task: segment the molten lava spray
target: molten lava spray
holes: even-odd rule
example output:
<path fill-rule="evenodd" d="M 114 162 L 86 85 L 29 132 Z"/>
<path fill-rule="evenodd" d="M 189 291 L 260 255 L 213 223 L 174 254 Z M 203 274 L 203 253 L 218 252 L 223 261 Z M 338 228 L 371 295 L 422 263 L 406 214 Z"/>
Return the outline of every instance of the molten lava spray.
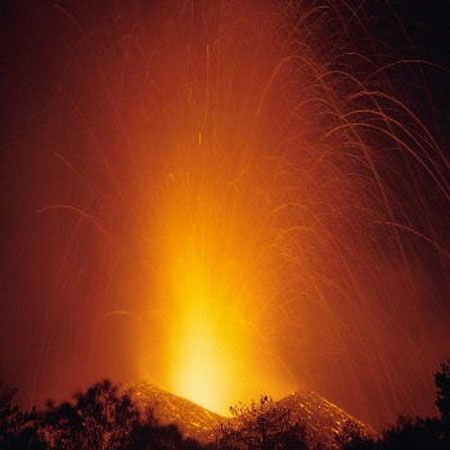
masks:
<path fill-rule="evenodd" d="M 156 279 L 164 313 L 158 318 L 162 322 L 164 365 L 163 385 L 170 390 L 221 413 L 226 413 L 231 402 L 256 396 L 267 390 L 279 396 L 296 386 L 295 379 L 279 358 L 273 322 L 278 321 L 276 304 L 282 273 L 287 267 L 279 252 L 283 230 L 277 223 L 278 208 L 285 208 L 285 199 L 275 197 L 283 194 L 283 170 L 289 170 L 281 155 L 273 156 L 265 144 L 263 111 L 265 90 L 269 86 L 277 42 L 271 38 L 272 26 L 264 26 L 264 34 L 248 35 L 249 28 L 267 21 L 266 10 L 260 19 L 256 12 L 241 10 L 242 6 L 225 4 L 217 8 L 207 4 L 187 3 L 176 10 L 177 14 L 161 38 L 168 47 L 156 64 L 165 79 L 170 74 L 170 85 L 163 78 L 155 83 L 168 89 L 162 96 L 162 104 L 155 107 L 158 112 L 167 107 L 169 122 L 162 141 L 167 150 L 158 160 L 164 165 L 147 196 L 157 188 L 155 219 L 149 225 L 151 246 L 158 240 Z M 151 365 L 144 361 L 143 366 L 151 377 Z M 239 44 L 240 39 L 247 39 L 247 43 Z"/>
<path fill-rule="evenodd" d="M 4 327 L 5 336 L 16 336 L 2 354 L 14 363 L 8 373 L 21 380 L 30 401 L 61 394 L 106 375 L 126 382 L 142 376 L 173 392 L 223 414 L 231 404 L 265 392 L 277 397 L 299 387 L 313 389 L 368 421 L 379 425 L 401 412 L 431 411 L 433 398 L 431 373 L 448 354 L 449 284 L 449 164 L 448 157 L 411 102 L 403 101 L 411 89 L 426 113 L 426 64 L 412 57 L 410 62 L 396 58 L 369 28 L 375 16 L 368 10 L 337 1 L 216 1 L 189 0 L 169 2 L 114 2 L 114 7 L 91 1 L 35 7 L 36 20 L 25 15 L 21 26 L 28 31 L 38 27 L 13 74 L 23 81 L 12 97 L 18 113 L 12 115 L 10 165 L 20 168 L 18 177 L 5 174 L 9 191 L 26 200 L 26 211 L 10 208 L 22 228 L 12 234 L 9 255 L 27 255 L 16 265 L 14 257 L 5 290 L 20 299 L 7 311 L 5 323 L 20 324 L 20 334 Z M 12 281 L 19 266 L 24 280 L 19 287 Z"/>

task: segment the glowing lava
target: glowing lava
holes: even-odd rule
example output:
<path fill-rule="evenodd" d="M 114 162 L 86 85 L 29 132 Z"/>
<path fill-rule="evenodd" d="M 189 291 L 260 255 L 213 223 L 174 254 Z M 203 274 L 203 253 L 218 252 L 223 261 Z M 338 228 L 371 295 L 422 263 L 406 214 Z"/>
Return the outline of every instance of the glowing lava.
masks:
<path fill-rule="evenodd" d="M 257 396 L 261 391 L 279 397 L 300 386 L 317 392 L 370 423 L 385 424 L 399 413 L 432 414 L 434 390 L 429 374 L 446 358 L 449 346 L 449 210 L 450 188 L 448 155 L 413 109 L 415 97 L 424 118 L 431 95 L 422 82 L 433 65 L 423 65 L 407 50 L 412 42 L 401 33 L 393 2 L 322 0 L 200 0 L 103 2 L 88 0 L 77 2 L 33 2 L 37 20 L 19 7 L 10 27 L 18 27 L 7 68 L 16 88 L 8 103 L 13 111 L 5 124 L 10 142 L 2 174 L 6 184 L 0 203 L 6 239 L 6 263 L 4 313 L 0 315 L 5 351 L 0 355 L 32 401 L 63 396 L 101 377 L 127 382 L 142 378 L 223 414 L 230 404 Z"/>
<path fill-rule="evenodd" d="M 163 209 L 161 259 L 164 263 L 162 273 L 168 309 L 165 353 L 167 360 L 167 388 L 216 412 L 226 413 L 230 404 L 241 399 L 248 399 L 268 390 L 277 396 L 295 386 L 277 366 L 274 343 L 263 323 L 267 318 L 265 309 L 270 302 L 270 290 L 264 287 L 270 276 L 267 254 L 261 251 L 270 239 L 270 226 L 266 231 L 262 226 L 270 211 L 266 202 L 262 201 L 256 170 L 247 170 L 244 163 L 230 164 L 227 159 L 233 161 L 241 157 L 234 149 L 217 142 L 199 141 L 198 145 L 188 148 L 180 146 L 179 153 L 183 161 L 168 174 L 165 202 Z"/>

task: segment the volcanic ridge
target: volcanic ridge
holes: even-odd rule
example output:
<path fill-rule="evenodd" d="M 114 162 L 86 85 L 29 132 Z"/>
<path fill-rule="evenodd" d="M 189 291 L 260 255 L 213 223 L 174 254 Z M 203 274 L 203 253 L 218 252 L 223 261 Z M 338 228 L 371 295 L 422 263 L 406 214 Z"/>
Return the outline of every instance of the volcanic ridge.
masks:
<path fill-rule="evenodd" d="M 212 412 L 188 400 L 163 390 L 150 383 L 143 382 L 131 385 L 126 389 L 129 394 L 143 410 L 150 410 L 158 421 L 162 424 L 176 424 L 184 436 L 195 439 L 203 443 L 210 443 L 215 441 L 217 437 L 217 431 L 221 425 L 225 423 L 231 419 Z M 341 434 L 346 426 L 350 426 L 359 430 L 363 435 L 372 436 L 376 435 L 373 429 L 337 406 L 312 391 L 300 390 L 274 402 L 281 407 L 289 409 L 291 421 L 304 424 L 306 432 L 310 441 L 325 448 L 334 448 L 335 436 Z"/>

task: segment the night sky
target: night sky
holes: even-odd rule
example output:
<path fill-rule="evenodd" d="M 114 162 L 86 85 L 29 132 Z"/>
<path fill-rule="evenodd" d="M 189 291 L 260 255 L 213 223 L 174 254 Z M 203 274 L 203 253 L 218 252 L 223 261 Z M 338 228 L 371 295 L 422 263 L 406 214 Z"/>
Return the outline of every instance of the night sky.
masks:
<path fill-rule="evenodd" d="M 19 388 L 21 402 L 27 406 L 51 397 L 60 399 L 104 376 L 127 382 L 140 376 L 136 364 L 136 342 L 142 336 L 125 320 L 104 320 L 110 311 L 127 309 L 135 314 L 145 309 L 147 300 L 141 288 L 147 281 L 137 262 L 140 252 L 135 240 L 118 257 L 108 240 L 125 242 L 135 228 L 128 222 L 129 198 L 118 195 L 107 206 L 104 199 L 115 189 L 104 168 L 93 155 L 96 140 L 107 147 L 136 126 L 131 112 L 123 122 L 103 91 L 85 81 L 98 77 L 97 67 L 103 64 L 108 74 L 122 71 L 120 62 L 106 58 L 99 62 L 95 47 L 90 54 L 83 45 L 79 30 L 132 30 L 137 11 L 126 2 L 64 1 L 7 1 L 1 1 L 1 15 L 0 236 L 0 379 Z M 385 382 L 392 386 L 390 375 L 382 380 L 362 361 L 372 349 L 358 344 L 353 369 L 337 369 L 338 382 L 330 381 L 326 354 L 309 359 L 306 385 L 378 427 L 400 413 L 434 413 L 432 374 L 450 353 L 450 206 L 441 191 L 424 178 L 414 204 L 404 206 L 411 228 L 426 232 L 436 245 L 431 246 L 421 238 L 409 238 L 412 271 L 418 280 L 414 290 L 416 298 L 410 303 L 400 294 L 409 274 L 391 275 L 387 266 L 383 283 L 392 283 L 392 292 L 398 293 L 399 303 L 383 304 L 383 312 L 392 309 L 393 322 L 403 337 L 389 347 L 387 334 L 382 334 L 387 354 L 378 357 L 387 365 L 382 369 L 386 375 L 396 359 L 405 360 L 401 368 L 391 368 L 400 397 L 380 397 Z M 367 68 L 354 67 L 355 75 L 389 86 L 420 118 L 442 149 L 441 160 L 450 161 L 450 2 L 445 0 L 351 1 L 368 34 L 358 40 L 350 14 L 341 14 L 355 51 L 377 59 L 378 66 L 393 65 L 371 77 Z M 139 85 L 150 69 L 146 66 L 124 76 L 126 83 L 111 77 L 111 88 L 125 109 L 139 96 Z M 80 205 L 96 214 L 89 227 L 75 211 L 49 211 L 52 205 Z M 142 2 L 140 20 L 156 27 L 158 7 L 155 2 Z M 366 393 L 352 399 L 352 377 L 366 378 L 359 388 Z M 449 166 L 439 162 L 444 183 L 450 184 Z M 302 358 L 292 364 L 294 376 L 302 378 Z M 126 168 L 128 163 L 118 152 L 110 159 Z M 129 169 L 120 182 L 128 186 L 134 182 Z M 156 115 L 149 119 L 159 131 L 164 129 Z M 286 359 L 291 358 L 290 349 L 279 350 Z M 333 35 L 333 30 L 325 29 L 322 38 Z M 158 348 L 161 339 L 156 336 L 151 344 Z M 350 324 L 350 311 L 341 317 Z M 410 359 L 404 356 L 411 348 L 415 348 Z M 319 46 L 326 51 L 327 41 L 321 41 Z M 332 360 L 332 367 L 339 367 L 338 358 Z M 326 345 L 319 337 L 318 349 Z M 378 383 L 374 392 L 368 392 L 374 383 Z M 417 390 L 413 396 L 402 391 Z M 376 289 L 368 281 L 367 290 Z M 395 65 L 400 59 L 409 63 Z M 150 36 L 149 45 L 158 37 Z M 157 362 L 157 350 L 152 357 Z"/>

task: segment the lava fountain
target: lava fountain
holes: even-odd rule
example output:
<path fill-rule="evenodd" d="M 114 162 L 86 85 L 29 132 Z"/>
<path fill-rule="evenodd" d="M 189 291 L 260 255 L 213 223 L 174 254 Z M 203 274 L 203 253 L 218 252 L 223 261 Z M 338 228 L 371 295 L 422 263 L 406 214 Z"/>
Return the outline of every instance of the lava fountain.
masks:
<path fill-rule="evenodd" d="M 423 73 L 411 62 L 392 60 L 369 28 L 370 13 L 338 1 L 183 1 L 167 2 L 116 2 L 110 9 L 91 2 L 52 7 L 55 34 L 63 30 L 64 40 L 48 44 L 54 53 L 50 69 L 43 69 L 44 100 L 35 94 L 42 122 L 26 132 L 22 146 L 35 145 L 40 187 L 34 201 L 45 247 L 36 238 L 32 247 L 50 263 L 46 273 L 35 268 L 48 290 L 39 310 L 42 330 L 36 332 L 42 345 L 35 357 L 32 384 L 39 393 L 58 380 L 88 381 L 105 371 L 125 380 L 143 376 L 173 392 L 223 414 L 231 403 L 267 392 L 276 397 L 303 385 L 316 390 L 368 421 L 379 423 L 403 410 L 429 410 L 432 400 L 429 373 L 446 354 L 450 337 L 445 329 L 450 310 L 441 298 L 448 287 L 448 218 L 438 212 L 449 208 L 448 156 L 394 83 L 399 73 L 421 87 Z M 46 356 L 50 348 L 57 365 Z M 46 129 L 45 140 L 35 140 Z"/>

